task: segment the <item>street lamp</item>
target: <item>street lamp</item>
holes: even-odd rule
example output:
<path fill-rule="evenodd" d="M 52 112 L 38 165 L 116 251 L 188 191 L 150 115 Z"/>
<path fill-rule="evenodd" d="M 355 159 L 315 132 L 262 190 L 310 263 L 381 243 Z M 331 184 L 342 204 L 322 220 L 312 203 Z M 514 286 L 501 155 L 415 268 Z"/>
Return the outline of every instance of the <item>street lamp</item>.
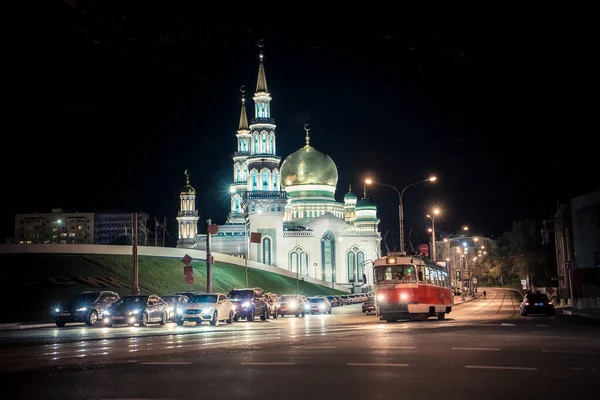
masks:
<path fill-rule="evenodd" d="M 403 201 L 403 195 L 406 190 L 407 189 L 418 184 L 428 182 L 435 182 L 437 179 L 437 177 L 433 176 L 429 178 L 410 184 L 405 187 L 400 191 L 394 186 L 374 181 L 371 179 L 366 179 L 365 182 L 367 185 L 374 184 L 388 187 L 393 189 L 397 192 L 399 199 L 399 219 L 400 241 L 400 252 L 405 253 L 404 240 L 404 224 Z"/>
<path fill-rule="evenodd" d="M 435 225 L 435 216 L 440 214 L 440 210 L 437 208 L 435 208 L 432 213 L 431 215 L 427 215 L 428 218 L 431 218 L 432 222 L 432 226 L 431 230 L 432 236 L 432 247 L 431 251 L 432 257 L 433 262 L 435 263 L 436 259 L 436 246 Z"/>

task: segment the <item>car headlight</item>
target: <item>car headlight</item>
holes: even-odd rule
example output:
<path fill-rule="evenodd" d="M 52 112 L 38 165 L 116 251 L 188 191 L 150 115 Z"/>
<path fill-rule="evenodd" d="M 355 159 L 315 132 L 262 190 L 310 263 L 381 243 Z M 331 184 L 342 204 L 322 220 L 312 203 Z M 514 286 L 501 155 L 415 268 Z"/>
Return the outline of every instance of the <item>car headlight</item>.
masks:
<path fill-rule="evenodd" d="M 59 309 L 58 307 L 53 310 L 57 313 L 61 312 L 60 311 L 60 307 Z"/>
<path fill-rule="evenodd" d="M 103 313 L 103 315 L 110 315 L 110 310 L 105 310 Z"/>
<path fill-rule="evenodd" d="M 141 310 L 140 309 L 136 309 L 131 311 L 130 310 L 129 315 L 134 315 L 140 313 Z"/>
<path fill-rule="evenodd" d="M 297 307 L 297 303 L 295 302 L 290 302 L 289 305 L 290 308 L 295 308 Z"/>
<path fill-rule="evenodd" d="M 244 302 L 243 304 L 242 302 L 242 307 L 243 307 L 245 308 L 250 307 L 250 302 Z"/>
<path fill-rule="evenodd" d="M 183 313 L 183 309 L 178 307 L 176 310 L 177 315 L 178 314 L 182 314 Z"/>
<path fill-rule="evenodd" d="M 77 308 L 76 311 L 78 312 L 82 312 L 87 310 L 87 307 L 80 307 L 82 308 Z"/>
<path fill-rule="evenodd" d="M 205 314 L 210 314 L 212 310 L 212 308 L 205 308 L 207 309 L 202 309 L 202 313 Z"/>

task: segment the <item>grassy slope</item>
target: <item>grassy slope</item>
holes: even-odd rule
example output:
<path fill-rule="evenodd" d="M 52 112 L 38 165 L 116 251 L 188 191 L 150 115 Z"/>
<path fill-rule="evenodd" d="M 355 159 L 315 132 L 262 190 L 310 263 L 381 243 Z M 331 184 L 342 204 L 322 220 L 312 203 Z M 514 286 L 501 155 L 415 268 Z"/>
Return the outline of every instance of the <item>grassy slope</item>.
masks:
<path fill-rule="evenodd" d="M 131 256 L 109 255 L 38 254 L 0 254 L 0 261 L 2 289 L 0 291 L 4 304 L 11 304 L 0 316 L 0 322 L 48 320 L 50 311 L 55 304 L 85 290 L 116 290 L 121 296 L 131 293 L 132 265 Z M 146 256 L 139 256 L 139 279 L 141 292 L 162 295 L 188 290 L 188 285 L 184 282 L 183 265 L 180 260 Z M 296 279 L 262 271 L 248 269 L 249 286 L 256 287 L 279 294 L 296 293 Z M 245 271 L 243 267 L 225 263 L 216 263 L 213 267 L 213 291 L 228 293 L 232 288 L 245 286 Z M 191 290 L 206 291 L 206 262 L 193 262 L 195 281 Z M 341 293 L 319 285 L 300 281 L 300 292 L 306 295 Z M 108 278 L 101 282 L 95 283 L 88 278 Z"/>

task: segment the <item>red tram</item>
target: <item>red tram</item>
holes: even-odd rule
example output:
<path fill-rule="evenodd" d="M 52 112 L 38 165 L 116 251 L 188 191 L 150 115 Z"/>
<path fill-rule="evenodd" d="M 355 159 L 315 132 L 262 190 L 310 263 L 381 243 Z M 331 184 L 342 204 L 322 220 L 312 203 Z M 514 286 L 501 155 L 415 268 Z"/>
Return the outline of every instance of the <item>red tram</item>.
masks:
<path fill-rule="evenodd" d="M 428 259 L 416 255 L 410 256 L 403 253 L 388 253 L 388 256 L 375 260 L 373 267 L 377 315 L 388 322 L 394 322 L 400 319 L 425 319 L 436 315 L 440 321 L 444 319 L 446 314 L 451 312 L 454 297 L 451 289 L 450 278 L 447 269 L 433 263 Z"/>

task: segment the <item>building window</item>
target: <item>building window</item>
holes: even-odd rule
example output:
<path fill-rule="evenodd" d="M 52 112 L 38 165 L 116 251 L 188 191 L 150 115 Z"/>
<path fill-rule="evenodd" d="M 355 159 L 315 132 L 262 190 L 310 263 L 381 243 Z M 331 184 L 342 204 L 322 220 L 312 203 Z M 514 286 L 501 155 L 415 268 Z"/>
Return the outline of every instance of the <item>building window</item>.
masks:
<path fill-rule="evenodd" d="M 278 176 L 277 172 L 273 172 L 273 190 L 276 191 L 278 190 Z"/>
<path fill-rule="evenodd" d="M 258 189 L 258 175 L 256 171 L 253 171 L 252 174 L 252 189 L 253 191 L 257 191 Z"/>
<path fill-rule="evenodd" d="M 304 251 L 301 253 L 300 254 L 300 274 L 305 275 L 305 276 L 308 275 L 308 261 L 309 263 L 308 257 L 308 253 Z"/>
<path fill-rule="evenodd" d="M 299 255 L 296 251 L 292 251 L 289 255 L 289 267 L 290 271 L 295 272 L 297 271 L 299 260 Z"/>
<path fill-rule="evenodd" d="M 236 182 L 240 182 L 242 180 L 241 177 L 241 166 L 238 164 L 237 163 L 236 170 Z"/>
<path fill-rule="evenodd" d="M 269 179 L 269 175 L 268 171 L 264 171 L 262 174 L 262 190 L 264 191 L 268 191 Z"/>
<path fill-rule="evenodd" d="M 240 207 L 239 198 L 237 195 L 235 198 L 235 213 L 239 213 L 240 210 L 239 209 Z"/>
<path fill-rule="evenodd" d="M 335 238 L 331 232 L 327 232 L 323 237 L 321 242 L 322 252 L 322 258 L 321 279 L 325 281 L 335 283 Z"/>
<path fill-rule="evenodd" d="M 269 152 L 270 154 L 274 154 L 274 135 L 271 134 L 269 137 L 270 142 L 269 147 Z"/>
<path fill-rule="evenodd" d="M 263 262 L 264 264 L 271 265 L 271 240 L 268 236 L 263 239 Z"/>
<path fill-rule="evenodd" d="M 348 276 L 348 280 L 349 282 L 353 282 L 355 281 L 356 261 L 356 255 L 353 251 L 349 251 L 347 254 L 347 260 Z"/>
<path fill-rule="evenodd" d="M 363 280 L 364 268 L 365 256 L 364 252 L 360 251 L 357 254 L 357 262 L 358 274 L 357 278 L 360 282 L 361 281 Z M 362 283 L 366 284 L 366 281 Z"/>
<path fill-rule="evenodd" d="M 243 181 L 247 181 L 247 166 L 245 163 L 243 166 Z"/>
<path fill-rule="evenodd" d="M 259 152 L 259 139 L 258 134 L 255 134 L 254 137 L 254 147 L 253 152 L 254 154 L 258 154 Z"/>
<path fill-rule="evenodd" d="M 263 132 L 262 135 L 262 144 L 261 153 L 267 153 L 267 145 L 266 132 Z"/>

